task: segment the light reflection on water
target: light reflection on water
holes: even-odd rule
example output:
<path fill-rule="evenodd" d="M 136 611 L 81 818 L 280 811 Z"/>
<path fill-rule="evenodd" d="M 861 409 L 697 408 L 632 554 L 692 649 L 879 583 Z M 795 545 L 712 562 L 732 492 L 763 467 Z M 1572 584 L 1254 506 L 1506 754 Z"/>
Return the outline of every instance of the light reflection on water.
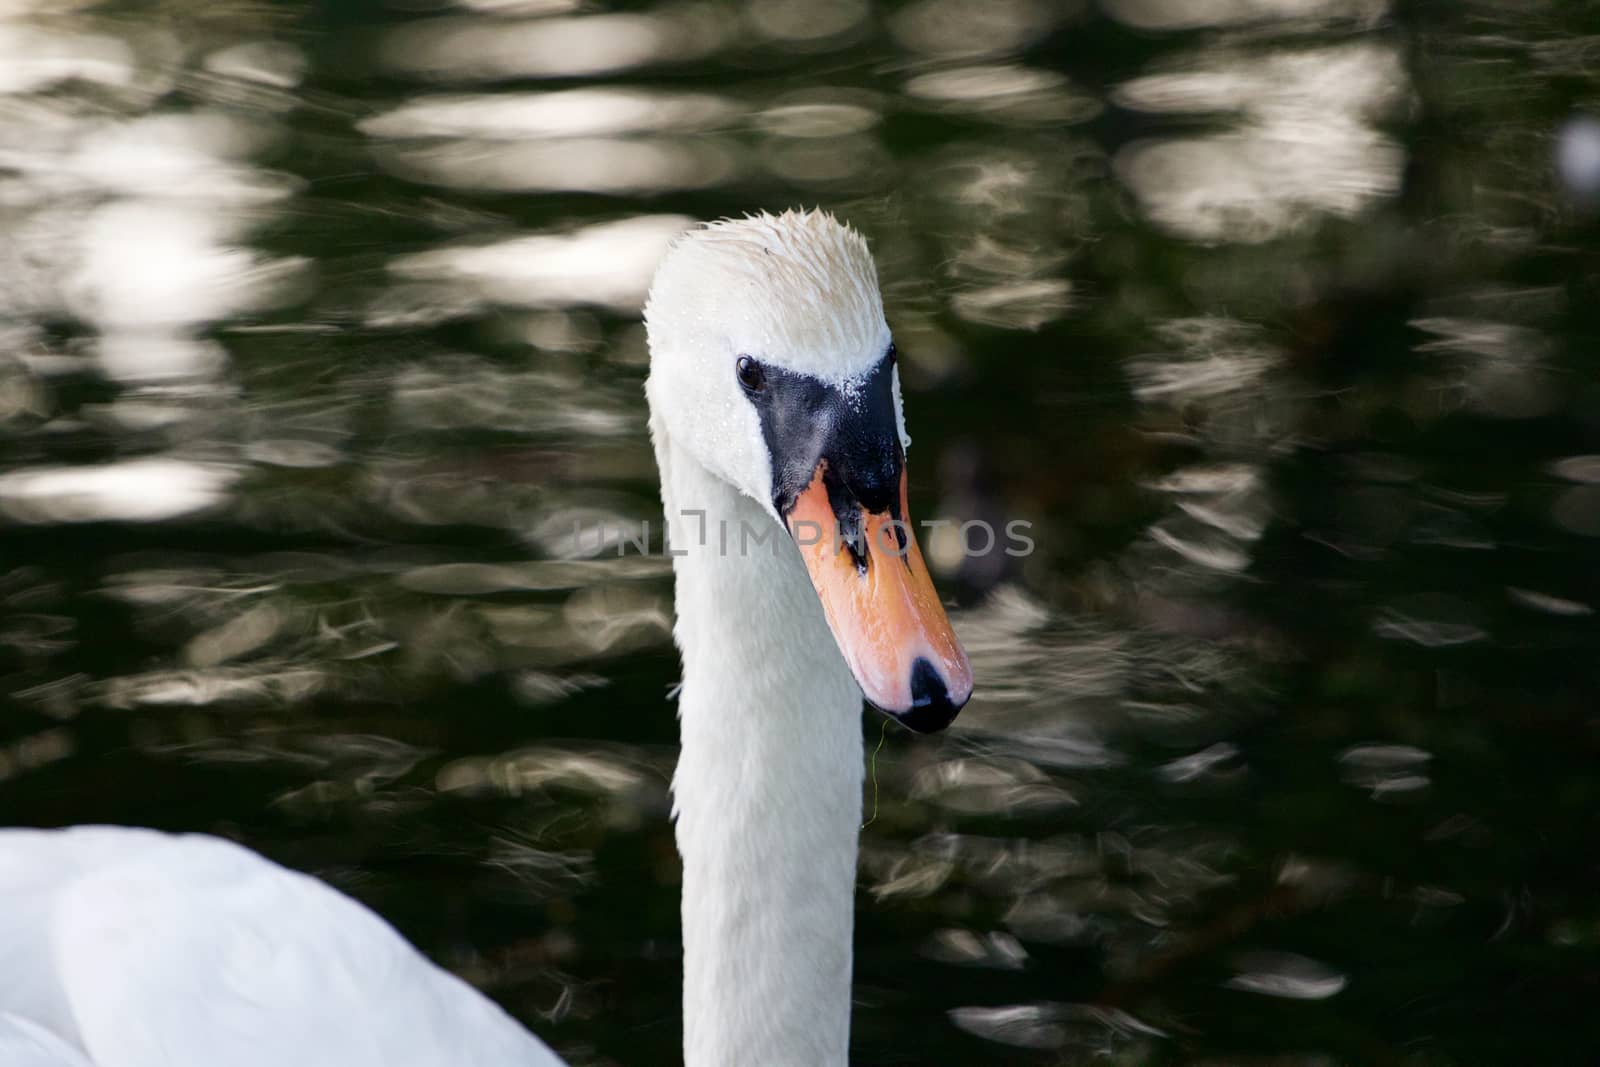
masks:
<path fill-rule="evenodd" d="M 712 4 L 683 3 L 664 6 L 657 12 L 638 14 L 611 13 L 523 20 L 461 17 L 423 20 L 394 31 L 385 41 L 382 54 L 388 66 L 430 80 L 490 81 L 511 78 L 568 77 L 611 73 L 658 63 L 684 63 L 713 54 L 728 37 L 728 23 Z"/>
<path fill-rule="evenodd" d="M 676 864 L 667 817 L 673 738 L 669 568 L 578 532 L 657 518 L 637 314 L 660 250 L 697 217 L 820 202 L 864 228 L 878 256 L 914 415 L 913 491 L 931 516 L 1028 518 L 1040 549 L 1029 559 L 971 566 L 952 543 L 928 542 L 980 683 L 975 702 L 942 740 L 890 736 L 876 761 L 861 863 L 855 1051 L 868 1063 L 1570 1062 L 1593 1021 L 1564 1005 L 1597 941 L 1586 839 L 1600 464 L 1592 358 L 1593 125 L 1582 21 L 1413 12 L 1375 0 L 1196 0 L 656 3 L 613 9 L 559 0 L 373 4 L 340 19 L 308 6 L 0 2 L 0 537 L 0 669 L 14 709 L 0 733 L 0 805 L 19 823 L 119 820 L 229 833 L 355 893 L 582 1063 L 666 1063 L 676 1049 Z M 1526 1023 L 1485 1032 L 1491 1003 Z"/>
<path fill-rule="evenodd" d="M 1375 125 L 1399 108 L 1407 88 L 1398 52 L 1393 45 L 1363 42 L 1301 51 L 1282 50 L 1261 57 L 1213 50 L 1199 59 L 1194 70 L 1145 76 L 1121 86 L 1115 98 L 1130 109 L 1169 114 L 1240 114 L 1239 127 L 1206 138 L 1166 138 L 1129 145 L 1118 157 L 1118 171 L 1154 220 L 1196 240 L 1267 240 L 1316 221 L 1318 214 L 1353 215 L 1398 192 L 1404 152 Z"/>

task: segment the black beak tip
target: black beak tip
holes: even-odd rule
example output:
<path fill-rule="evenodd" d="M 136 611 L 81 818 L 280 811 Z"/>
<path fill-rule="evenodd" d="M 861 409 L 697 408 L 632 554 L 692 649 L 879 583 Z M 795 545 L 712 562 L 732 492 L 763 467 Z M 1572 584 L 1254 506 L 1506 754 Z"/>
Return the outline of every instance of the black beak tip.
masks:
<path fill-rule="evenodd" d="M 927 659 L 918 657 L 913 664 L 911 680 L 912 706 L 906 711 L 892 713 L 894 718 L 909 729 L 918 733 L 933 733 L 944 729 L 952 722 L 966 702 L 963 698 L 959 703 L 953 700 L 943 678 Z"/>

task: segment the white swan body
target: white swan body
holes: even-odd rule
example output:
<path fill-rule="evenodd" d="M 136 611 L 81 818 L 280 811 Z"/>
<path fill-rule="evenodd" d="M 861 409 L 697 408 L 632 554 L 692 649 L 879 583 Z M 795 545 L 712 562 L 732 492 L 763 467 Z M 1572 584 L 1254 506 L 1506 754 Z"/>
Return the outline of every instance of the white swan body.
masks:
<path fill-rule="evenodd" d="M 646 312 L 652 362 L 646 393 L 675 567 L 682 748 L 674 783 L 677 838 L 683 859 L 684 1057 L 688 1067 L 839 1067 L 848 1057 L 853 899 L 862 780 L 862 694 L 914 729 L 941 729 L 971 694 L 970 670 L 929 581 L 906 514 L 905 433 L 894 355 L 866 242 L 826 215 L 792 213 L 711 224 L 680 239 L 659 269 Z M 377 917 L 324 885 L 217 839 L 110 828 L 0 833 L 0 1067 L 456 1067 L 554 1067 L 560 1060 L 492 1003 L 426 960 Z"/>
<path fill-rule="evenodd" d="M 205 835 L 174 835 L 121 827 L 80 827 L 62 831 L 0 830 L 0 1063 L 8 1067 L 446 1067 L 461 1064 L 562 1067 L 556 1055 L 489 1000 L 429 961 L 372 912 L 313 878 L 275 865 L 237 845 Z"/>

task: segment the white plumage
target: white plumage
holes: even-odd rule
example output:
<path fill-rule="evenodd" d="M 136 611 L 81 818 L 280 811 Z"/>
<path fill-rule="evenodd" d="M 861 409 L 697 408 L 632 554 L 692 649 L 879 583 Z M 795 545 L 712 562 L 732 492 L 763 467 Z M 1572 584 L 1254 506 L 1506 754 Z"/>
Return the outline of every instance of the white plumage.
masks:
<path fill-rule="evenodd" d="M 647 310 L 652 362 L 646 390 L 665 513 L 675 553 L 676 639 L 683 658 L 680 759 L 673 784 L 683 879 L 685 1061 L 695 1067 L 834 1067 L 847 1061 L 855 875 L 863 780 L 862 696 L 830 633 L 817 594 L 772 505 L 770 457 L 757 416 L 732 372 L 740 354 L 838 384 L 864 374 L 882 358 L 890 339 L 872 262 L 862 237 L 825 214 L 788 212 L 716 223 L 686 235 L 668 252 L 655 278 Z M 779 552 L 728 550 L 744 529 L 771 529 L 783 539 Z M 712 533 L 698 536 L 701 514 Z"/>
<path fill-rule="evenodd" d="M 278 866 L 237 845 L 205 835 L 174 835 L 121 827 L 80 827 L 62 831 L 0 830 L 0 960 L 0 1064 L 81 1067 L 452 1067 L 458 1063 L 558 1067 L 561 1060 L 488 999 L 427 960 L 376 915 L 314 878 Z"/>

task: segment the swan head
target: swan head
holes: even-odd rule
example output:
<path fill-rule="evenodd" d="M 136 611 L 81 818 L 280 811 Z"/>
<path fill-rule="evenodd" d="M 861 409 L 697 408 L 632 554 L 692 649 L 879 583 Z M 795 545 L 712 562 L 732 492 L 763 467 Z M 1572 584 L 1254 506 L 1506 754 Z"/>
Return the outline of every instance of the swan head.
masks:
<path fill-rule="evenodd" d="M 713 222 L 678 239 L 657 270 L 646 310 L 651 359 L 647 392 L 654 420 L 701 466 L 751 498 L 788 531 L 805 564 L 840 652 L 871 703 L 916 731 L 946 727 L 972 694 L 971 669 L 928 576 L 906 505 L 906 434 L 893 341 L 884 314 L 873 261 L 862 236 L 823 212 L 789 212 Z"/>

